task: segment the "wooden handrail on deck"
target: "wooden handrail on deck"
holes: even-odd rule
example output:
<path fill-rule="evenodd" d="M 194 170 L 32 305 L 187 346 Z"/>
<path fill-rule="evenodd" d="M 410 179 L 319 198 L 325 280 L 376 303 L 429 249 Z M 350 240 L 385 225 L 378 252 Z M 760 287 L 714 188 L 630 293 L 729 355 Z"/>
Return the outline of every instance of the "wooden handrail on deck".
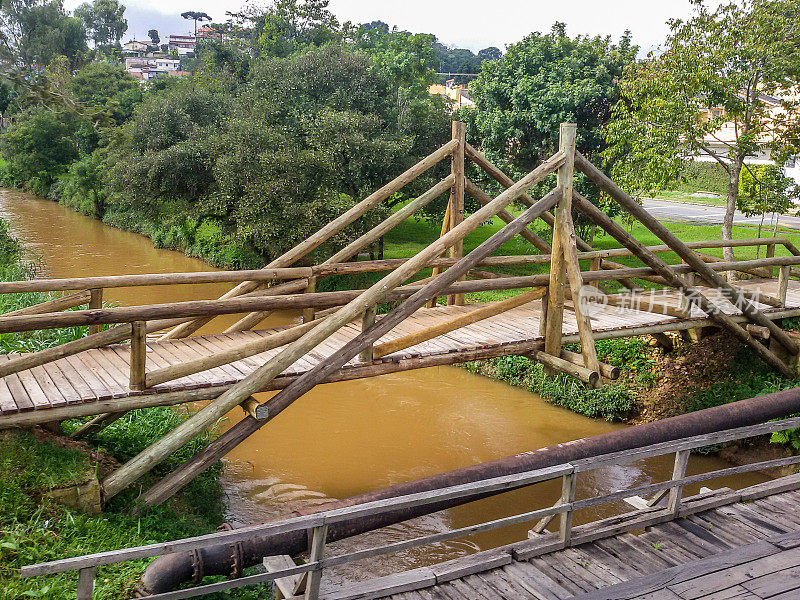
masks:
<path fill-rule="evenodd" d="M 704 434 L 574 461 L 531 471 L 366 503 L 329 511 L 168 542 L 115 550 L 24 566 L 19 570 L 22 577 L 42 576 L 78 570 L 81 574 L 81 581 L 92 581 L 95 567 L 244 541 L 292 531 L 312 530 L 317 532 L 314 556 L 318 559 L 295 567 L 148 597 L 152 599 L 187 598 L 269 581 L 307 572 L 321 573 L 326 568 L 411 548 L 457 538 L 480 532 L 557 515 L 562 516 L 557 545 L 550 550 L 571 546 L 571 516 L 575 511 L 639 495 L 668 491 L 670 498 L 661 520 L 668 520 L 677 516 L 681 503 L 681 491 L 685 486 L 731 475 L 800 463 L 800 456 L 792 456 L 721 469 L 689 476 L 682 474 L 667 481 L 619 490 L 600 496 L 576 500 L 573 495 L 578 474 L 612 465 L 625 465 L 647 458 L 676 453 L 676 463 L 684 464 L 688 451 L 710 445 L 759 436 L 800 426 L 800 416 L 787 419 Z M 452 530 L 347 553 L 328 558 L 321 557 L 325 537 L 318 534 L 330 525 L 362 516 L 376 515 L 401 509 L 530 485 L 559 478 L 563 479 L 565 493 L 556 505 Z M 78 599 L 90 598 L 92 587 L 84 585 L 83 590 L 79 590 Z M 650 513 L 655 509 L 649 508 L 627 514 Z"/>

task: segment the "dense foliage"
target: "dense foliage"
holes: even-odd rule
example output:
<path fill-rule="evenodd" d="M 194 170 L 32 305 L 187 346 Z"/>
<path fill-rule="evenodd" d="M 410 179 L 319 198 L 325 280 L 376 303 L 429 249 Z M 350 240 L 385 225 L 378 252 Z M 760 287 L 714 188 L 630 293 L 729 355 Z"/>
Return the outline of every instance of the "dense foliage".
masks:
<path fill-rule="evenodd" d="M 731 239 L 740 173 L 746 160 L 764 151 L 779 164 L 798 151 L 798 117 L 800 109 L 795 92 L 800 79 L 800 54 L 794 41 L 800 34 L 800 10 L 797 3 L 789 0 L 752 0 L 708 6 L 700 0 L 696 0 L 694 14 L 689 20 L 671 20 L 671 31 L 662 53 L 630 67 L 621 81 L 622 99 L 615 105 L 613 121 L 605 131 L 609 148 L 605 156 L 615 178 L 636 194 L 674 186 L 680 178 L 687 159 L 702 154 L 715 160 L 728 174 L 727 206 L 722 238 Z M 725 249 L 725 259 L 733 260 L 733 249 Z"/>
<path fill-rule="evenodd" d="M 477 110 L 463 110 L 462 115 L 469 124 L 468 136 L 476 141 L 491 160 L 516 177 L 526 174 L 558 149 L 559 123 L 576 122 L 578 127 L 578 150 L 591 159 L 606 148 L 600 129 L 611 120 L 611 107 L 617 102 L 620 93 L 617 80 L 626 66 L 634 60 L 637 50 L 627 32 L 616 45 L 609 38 L 569 37 L 564 24 L 556 23 L 548 34 L 533 33 L 517 44 L 510 45 L 502 58 L 485 64 L 481 74 L 470 87 Z M 599 195 L 595 188 L 579 182 L 578 189 L 595 202 L 599 202 Z"/>

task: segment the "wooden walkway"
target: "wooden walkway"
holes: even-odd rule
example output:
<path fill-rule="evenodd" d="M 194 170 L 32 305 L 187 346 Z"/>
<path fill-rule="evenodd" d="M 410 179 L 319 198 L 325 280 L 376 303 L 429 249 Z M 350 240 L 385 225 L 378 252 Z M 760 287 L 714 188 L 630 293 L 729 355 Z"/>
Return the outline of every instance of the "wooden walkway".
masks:
<path fill-rule="evenodd" d="M 155 386 L 144 391 L 131 390 L 129 386 L 130 348 L 127 343 L 89 350 L 0 379 L 0 427 L 4 416 L 81 404 L 97 403 L 103 400 L 133 398 L 186 390 L 220 388 L 241 381 L 279 352 L 280 348 Z M 406 359 L 441 356 L 472 350 L 495 350 L 494 355 L 517 353 L 518 346 L 543 340 L 539 327 L 541 302 L 536 301 L 375 360 L 372 364 L 391 364 Z M 147 344 L 147 369 L 158 369 L 223 351 L 275 333 L 277 329 L 199 336 Z M 690 320 L 656 313 L 610 306 L 597 306 L 590 319 L 596 339 L 618 334 L 640 335 L 643 327 L 662 326 L 664 330 L 687 329 L 706 316 L 695 307 Z M 351 322 L 288 368 L 274 383 L 272 390 L 281 386 L 281 380 L 302 374 L 328 357 L 361 332 L 361 323 Z M 422 308 L 379 340 L 384 342 L 422 330 L 435 324 L 474 310 L 478 305 Z M 800 315 L 800 282 L 792 280 L 789 284 L 785 308 L 776 308 L 756 303 L 763 313 L 772 319 Z M 773 279 L 751 279 L 740 283 L 741 287 L 771 295 L 777 295 L 777 281 Z M 728 314 L 739 315 L 739 311 L 715 289 L 700 288 L 707 297 Z M 564 313 L 564 343 L 578 341 L 578 329 L 574 313 L 568 310 Z M 354 358 L 341 371 L 340 380 L 358 377 L 365 364 Z M 653 296 L 658 302 L 678 307 L 679 293 L 668 289 Z M 104 406 L 98 406 L 96 415 L 108 409 Z M 0 361 L 8 360 L 10 355 L 0 356 Z"/>
<path fill-rule="evenodd" d="M 619 533 L 554 552 L 537 553 L 536 548 L 544 549 L 546 542 L 534 540 L 475 554 L 469 557 L 360 584 L 322 596 L 326 600 L 353 600 L 357 598 L 390 598 L 394 600 L 787 600 L 800 598 L 800 491 L 786 491 L 751 500 L 746 491 L 743 499 L 731 490 L 719 490 L 711 495 L 686 499 L 681 512 L 682 518 L 645 527 L 645 533 Z M 775 481 L 749 488 L 751 496 L 758 497 Z M 381 585 L 406 590 L 398 593 L 380 592 Z M 575 528 L 576 535 L 592 537 L 590 532 Z M 631 522 L 623 529 L 636 530 L 636 522 Z M 591 527 L 598 531 L 603 530 L 601 522 Z M 796 487 L 799 476 L 792 476 Z"/>

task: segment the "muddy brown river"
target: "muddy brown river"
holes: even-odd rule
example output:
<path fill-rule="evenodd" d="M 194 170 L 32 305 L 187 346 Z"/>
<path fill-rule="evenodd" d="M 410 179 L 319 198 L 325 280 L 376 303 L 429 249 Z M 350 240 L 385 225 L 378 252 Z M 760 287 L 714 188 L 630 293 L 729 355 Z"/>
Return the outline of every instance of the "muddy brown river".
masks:
<path fill-rule="evenodd" d="M 241 523 L 258 522 L 308 506 L 494 459 L 616 429 L 623 426 L 586 418 L 551 405 L 534 394 L 452 367 L 439 367 L 373 378 L 318 386 L 226 457 L 223 478 L 228 519 Z M 60 277 L 213 270 L 206 263 L 172 251 L 156 249 L 146 237 L 109 227 L 47 200 L 12 190 L 0 190 L 0 213 L 32 259 L 38 263 L 41 276 Z M 561 489 L 557 481 L 487 499 L 362 536 L 358 543 L 385 543 L 417 534 L 433 533 L 553 504 Z M 325 584 L 361 579 L 443 560 L 525 538 L 529 523 L 388 556 L 326 574 Z M 669 478 L 672 471 L 672 456 L 582 474 L 577 485 L 579 498 Z M 123 305 L 215 298 L 229 289 L 227 285 L 198 285 L 106 290 L 106 300 Z M 577 524 L 624 510 L 625 504 L 599 507 L 576 513 Z M 740 487 L 765 480 L 759 473 L 712 481 L 710 486 Z M 688 471 L 693 473 L 726 466 L 720 459 L 692 456 Z M 300 321 L 298 313 L 274 314 L 266 324 L 277 325 Z M 227 320 L 217 318 L 204 331 L 221 331 Z M 238 408 L 229 414 L 223 429 L 243 416 Z M 344 551 L 355 542 L 335 543 L 333 552 Z"/>

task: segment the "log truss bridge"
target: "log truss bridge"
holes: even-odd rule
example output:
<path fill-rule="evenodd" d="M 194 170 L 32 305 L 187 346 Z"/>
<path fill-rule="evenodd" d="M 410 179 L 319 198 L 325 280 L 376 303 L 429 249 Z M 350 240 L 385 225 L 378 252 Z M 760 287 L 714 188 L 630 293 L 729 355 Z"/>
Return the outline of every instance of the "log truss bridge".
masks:
<path fill-rule="evenodd" d="M 81 416 L 94 417 L 77 435 L 105 426 L 132 409 L 201 401 L 209 401 L 180 425 L 102 481 L 104 498 L 112 498 L 239 405 L 248 413 L 245 418 L 139 497 L 152 506 L 166 499 L 318 384 L 505 355 L 525 355 L 543 363 L 551 373 L 566 372 L 594 387 L 618 376 L 618 370 L 598 360 L 594 340 L 695 329 L 711 325 L 727 329 L 782 375 L 793 377 L 798 345 L 775 321 L 800 314 L 799 250 L 784 238 L 683 243 L 575 149 L 575 124 L 562 124 L 558 151 L 519 181 L 513 181 L 465 141 L 465 125 L 455 122 L 452 140 L 262 269 L 249 271 L 116 276 L 0 283 L 0 292 L 61 291 L 63 297 L 0 316 L 0 333 L 89 325 L 87 337 L 34 353 L 3 356 L 0 365 L 0 427 L 23 426 Z M 440 237 L 409 259 L 352 261 L 364 249 L 427 204 L 449 192 L 449 201 Z M 447 157 L 452 165 L 448 176 L 320 264 L 304 267 L 291 266 Z M 102 308 L 103 288 L 225 282 L 238 284 L 220 299 L 110 308 Z M 664 243 L 646 247 L 572 188 L 576 168 Z M 620 249 L 596 250 L 575 234 L 572 211 L 580 211 L 621 245 Z M 320 277 L 375 272 L 383 276 L 368 289 L 316 292 Z M 764 259 L 728 262 L 700 253 L 699 249 L 765 245 Z M 252 331 L 272 310 L 303 310 L 303 324 L 277 329 Z M 492 199 L 464 175 L 467 158 L 507 189 Z M 463 254 L 463 238 L 495 216 L 507 224 L 471 252 Z M 528 290 L 509 299 L 481 305 L 465 305 L 463 295 L 477 290 Z M 224 314 L 245 315 L 220 335 L 192 335 L 215 317 Z M 517 235 L 527 240 L 540 254 L 500 257 L 495 251 Z M 550 264 L 549 273 L 509 276 L 486 270 L 509 265 L 535 265 Z M 538 200 L 529 197 L 528 190 L 555 172 L 558 185 Z M 552 246 L 528 227 L 539 218 L 552 228 Z M 628 291 L 608 296 L 599 292 L 603 282 L 619 281 Z M 464 194 L 476 198 L 483 207 L 465 217 Z M 645 295 L 634 279 L 660 284 L 659 292 Z M 620 256 L 637 258 L 643 266 L 627 267 L 611 260 Z M 683 263 L 670 266 L 659 254 L 675 252 Z M 526 207 L 518 217 L 506 210 L 515 201 Z M 725 272 L 743 273 L 750 278 L 730 283 Z M 270 399 L 259 403 L 254 393 L 278 390 Z M 580 343 L 580 354 L 563 350 L 566 343 Z M 394 306 L 387 314 L 376 315 L 379 303 Z M 412 279 L 431 267 L 432 275 L 418 282 Z M 788 251 L 789 256 L 776 256 L 776 247 Z M 89 303 L 88 310 L 64 310 Z M 582 271 L 579 261 L 589 261 L 589 270 Z"/>

